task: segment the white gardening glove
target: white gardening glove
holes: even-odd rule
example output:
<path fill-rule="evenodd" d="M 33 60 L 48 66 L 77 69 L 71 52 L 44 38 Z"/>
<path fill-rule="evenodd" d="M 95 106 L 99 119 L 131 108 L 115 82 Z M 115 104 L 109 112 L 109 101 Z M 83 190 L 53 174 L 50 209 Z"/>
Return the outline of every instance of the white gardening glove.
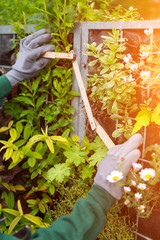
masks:
<path fill-rule="evenodd" d="M 12 86 L 14 86 L 19 82 L 24 80 L 28 80 L 37 75 L 41 69 L 45 67 L 50 61 L 50 59 L 45 58 L 41 57 L 45 52 L 50 51 L 54 51 L 55 47 L 54 45 L 46 44 L 48 42 L 52 39 L 52 35 L 48 33 L 48 29 L 42 29 L 26 37 L 20 41 L 20 48 L 16 62 L 12 67 L 12 71 L 11 69 L 6 75 Z"/>
<path fill-rule="evenodd" d="M 95 184 L 101 187 L 111 194 L 114 198 L 118 200 L 121 199 L 121 198 L 123 191 L 122 183 L 124 182 L 127 175 L 131 167 L 132 163 L 136 162 L 139 159 L 140 155 L 140 151 L 141 150 L 137 149 L 142 142 L 142 136 L 139 134 L 134 134 L 129 140 L 124 143 L 120 145 L 117 145 L 113 147 L 107 152 L 107 156 L 99 163 L 98 168 L 96 175 L 94 179 L 94 184 Z M 120 181 L 117 181 L 116 177 L 111 177 L 110 173 L 114 171 L 121 171 L 123 174 L 123 179 Z M 122 178 L 119 174 L 119 180 Z M 118 174 L 115 175 L 118 176 Z M 114 182 L 109 182 L 112 181 Z"/>

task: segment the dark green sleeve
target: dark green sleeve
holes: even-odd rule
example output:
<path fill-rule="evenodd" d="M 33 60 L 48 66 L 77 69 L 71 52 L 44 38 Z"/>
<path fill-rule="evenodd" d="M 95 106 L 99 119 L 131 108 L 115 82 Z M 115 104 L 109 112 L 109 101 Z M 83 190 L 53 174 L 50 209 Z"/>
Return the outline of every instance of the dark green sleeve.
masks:
<path fill-rule="evenodd" d="M 13 89 L 9 81 L 5 75 L 1 75 L 3 76 L 0 76 L 0 107 L 2 104 L 3 98 L 9 94 Z"/>
<path fill-rule="evenodd" d="M 102 229 L 106 223 L 106 219 L 105 215 L 109 210 L 115 201 L 112 196 L 103 189 L 97 185 L 93 185 L 87 196 L 87 197 L 79 199 L 74 206 L 73 210 L 71 215 L 62 216 L 53 223 L 52 223 L 50 227 L 46 228 L 40 228 L 32 235 L 31 240 L 45 240 L 43 239 L 50 240 L 95 240 Z M 13 240 L 16 238 L 8 238 L 2 237 L 2 240 Z"/>

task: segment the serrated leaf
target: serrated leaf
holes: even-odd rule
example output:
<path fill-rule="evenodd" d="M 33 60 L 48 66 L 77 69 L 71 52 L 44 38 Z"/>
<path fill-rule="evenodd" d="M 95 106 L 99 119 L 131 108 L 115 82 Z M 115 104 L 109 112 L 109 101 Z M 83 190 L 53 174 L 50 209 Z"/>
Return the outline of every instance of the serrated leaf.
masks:
<path fill-rule="evenodd" d="M 63 182 L 65 178 L 70 176 L 70 167 L 66 166 L 66 164 L 64 163 L 60 164 L 55 164 L 53 168 L 49 169 L 49 170 L 46 175 L 47 180 L 51 181 L 52 182 L 53 180 L 57 180 L 56 181 L 61 183 Z"/>
<path fill-rule="evenodd" d="M 80 150 L 82 149 L 78 146 L 76 146 L 74 145 L 73 147 L 68 150 L 64 152 L 64 156 L 65 155 L 67 159 L 66 162 L 72 163 L 76 166 L 78 166 L 82 163 L 85 163 L 87 152 L 83 150 Z"/>
<path fill-rule="evenodd" d="M 92 178 L 93 174 L 96 170 L 95 171 L 94 167 L 91 167 L 87 165 L 84 165 L 82 171 L 82 179 L 84 180 L 88 178 Z"/>
<path fill-rule="evenodd" d="M 141 109 L 138 113 L 135 119 L 137 121 L 134 126 L 132 133 L 132 134 L 136 133 L 139 129 L 142 129 L 140 128 L 144 126 L 146 127 L 148 126 L 151 120 L 152 114 L 151 110 L 146 107 L 142 107 L 139 109 Z"/>
<path fill-rule="evenodd" d="M 23 96 L 19 96 L 15 98 L 14 99 L 20 102 L 22 102 L 28 105 L 30 105 L 34 107 L 34 103 L 33 102 L 30 98 Z"/>

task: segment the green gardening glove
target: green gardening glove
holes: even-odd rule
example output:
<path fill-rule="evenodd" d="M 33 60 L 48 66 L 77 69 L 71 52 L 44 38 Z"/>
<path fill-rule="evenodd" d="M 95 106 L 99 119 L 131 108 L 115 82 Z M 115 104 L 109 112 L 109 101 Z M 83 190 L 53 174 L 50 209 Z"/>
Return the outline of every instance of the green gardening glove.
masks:
<path fill-rule="evenodd" d="M 129 172 L 132 165 L 132 163 L 136 162 L 139 159 L 140 155 L 140 151 L 141 150 L 137 149 L 142 142 L 142 136 L 139 134 L 134 134 L 129 140 L 124 143 L 120 145 L 117 145 L 113 147 L 107 152 L 107 156 L 99 163 L 98 168 L 96 175 L 94 179 L 94 184 L 95 184 L 101 187 L 111 194 L 114 198 L 118 200 L 121 198 L 123 191 L 122 183 L 124 182 L 126 177 Z"/>
<path fill-rule="evenodd" d="M 48 42 L 53 38 L 51 34 L 49 34 L 47 29 L 42 29 L 26 37 L 20 41 L 20 48 L 16 62 L 12 67 L 12 71 L 11 69 L 6 75 L 8 79 L 12 86 L 14 86 L 21 81 L 26 80 L 28 80 L 37 75 L 41 69 L 45 67 L 50 61 L 50 59 L 45 58 L 41 57 L 45 52 L 50 51 L 54 51 L 55 47 L 54 45 L 46 44 Z"/>

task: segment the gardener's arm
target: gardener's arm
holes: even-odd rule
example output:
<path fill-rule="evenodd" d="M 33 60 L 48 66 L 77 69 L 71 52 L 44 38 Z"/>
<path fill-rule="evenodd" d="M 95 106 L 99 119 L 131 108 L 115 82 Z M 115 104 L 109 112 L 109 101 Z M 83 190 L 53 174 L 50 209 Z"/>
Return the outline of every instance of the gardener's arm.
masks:
<path fill-rule="evenodd" d="M 12 88 L 20 82 L 24 80 L 28 80 L 32 78 L 38 74 L 40 70 L 46 66 L 50 61 L 50 59 L 45 58 L 41 57 L 45 52 L 50 51 L 54 51 L 55 47 L 54 45 L 46 44 L 48 42 L 52 39 L 52 35 L 47 32 L 49 31 L 45 29 L 41 29 L 33 34 L 28 36 L 20 41 L 20 48 L 16 62 L 12 67 L 12 68 L 9 72 L 4 75 L 3 74 L 0 78 L 0 106 L 2 103 L 3 98 L 9 94 L 13 89 Z"/>
<path fill-rule="evenodd" d="M 48 228 L 42 228 L 38 230 L 32 235 L 31 240 L 45 240 L 43 239 L 52 240 L 76 240 L 94 240 L 98 235 L 102 229 L 106 221 L 105 215 L 109 210 L 113 203 L 117 200 L 121 198 L 123 191 L 122 186 L 115 183 L 115 179 L 118 181 L 122 176 L 117 174 L 121 171 L 123 175 L 124 180 L 128 173 L 132 164 L 137 161 L 140 156 L 140 152 L 137 148 L 142 142 L 142 136 L 139 134 L 134 134 L 126 143 L 119 145 L 115 146 L 109 150 L 106 157 L 102 160 L 98 166 L 97 174 L 96 174 L 93 185 L 86 198 L 78 200 L 74 207 L 72 214 L 67 216 L 63 216 L 57 220 Z M 0 239 L 5 240 L 13 240 L 17 238 L 10 236 L 0 234 Z M 118 175 L 113 175 L 110 173 L 115 173 Z"/>

